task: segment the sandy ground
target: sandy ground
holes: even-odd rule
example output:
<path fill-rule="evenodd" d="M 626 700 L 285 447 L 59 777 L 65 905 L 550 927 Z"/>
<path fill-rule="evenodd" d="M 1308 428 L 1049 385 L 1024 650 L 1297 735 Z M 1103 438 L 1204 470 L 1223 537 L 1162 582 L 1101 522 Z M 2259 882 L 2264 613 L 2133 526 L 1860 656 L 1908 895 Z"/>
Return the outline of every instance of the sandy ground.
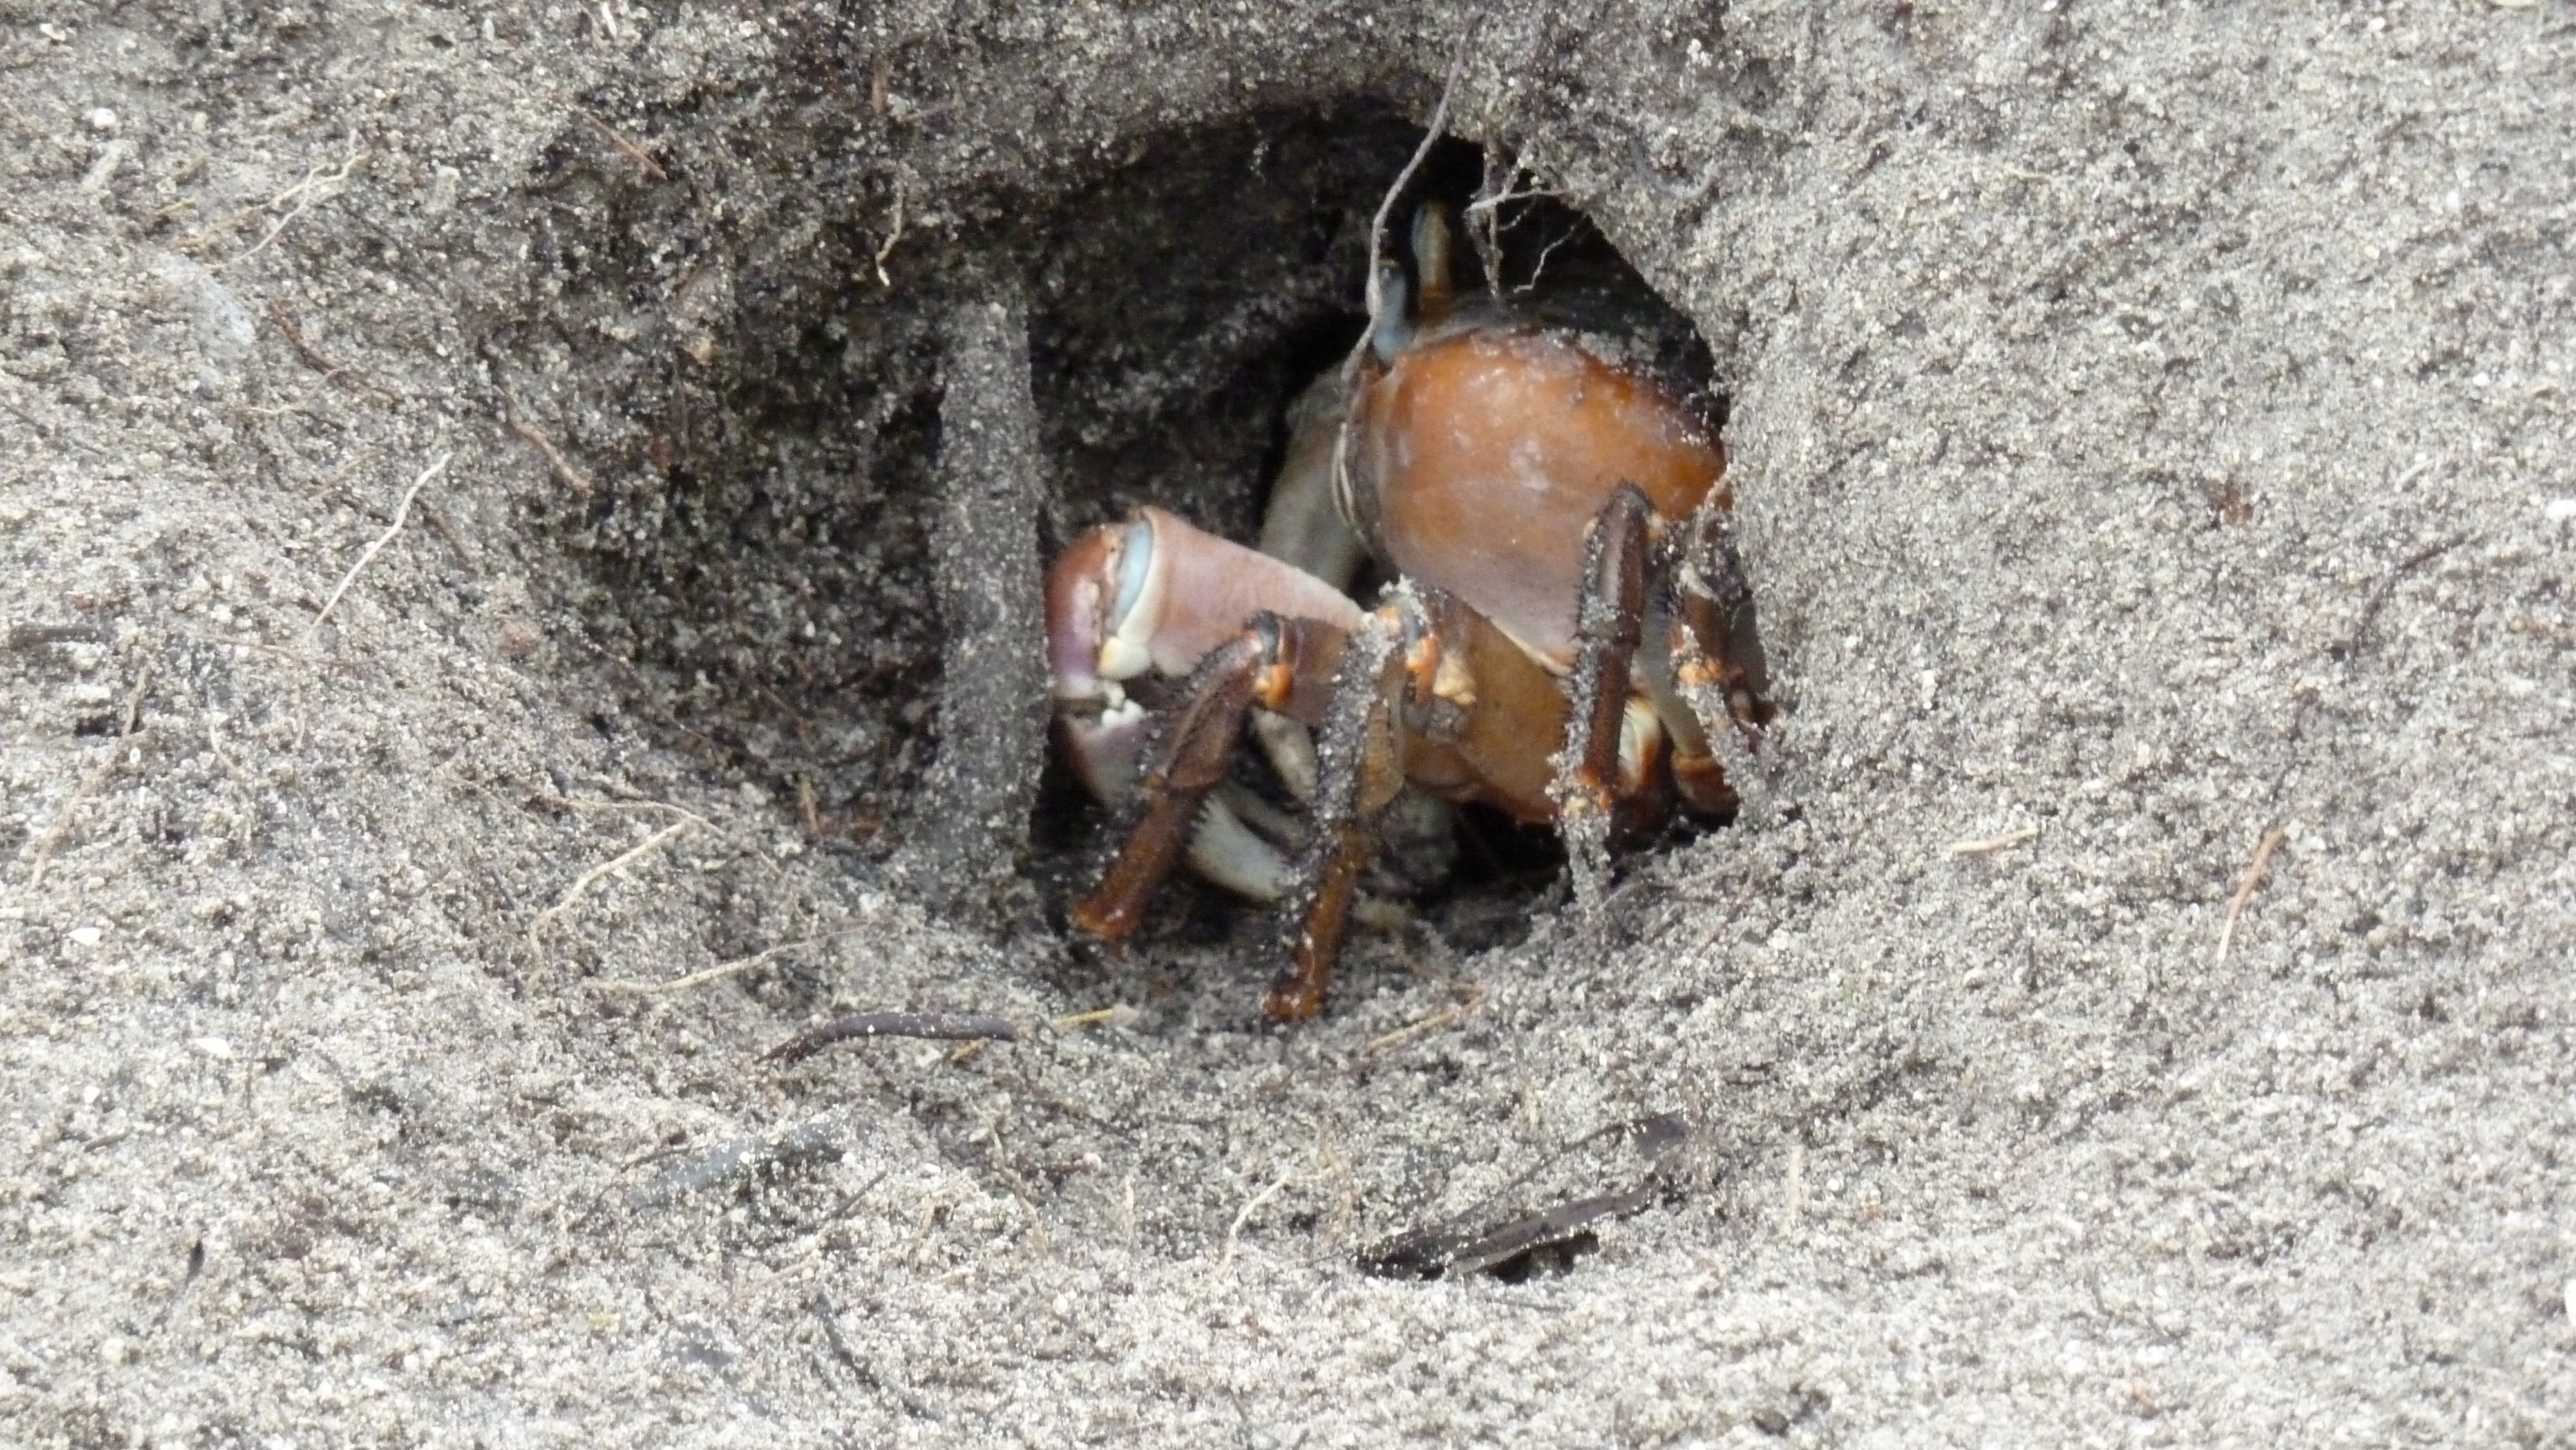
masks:
<path fill-rule="evenodd" d="M 50 4 L 4 0 L 0 65 L 0 1439 L 29 1445 L 433 1443 L 2566 1444 L 2576 1440 L 2576 397 L 2576 19 L 2562 0 L 2156 14 L 2105 7 L 1683 6 L 1489 17 L 1460 96 L 1465 128 L 1521 151 L 1710 339 L 1727 392 L 1745 554 L 1791 703 L 1746 822 L 1631 862 L 1602 931 L 1546 906 L 1524 940 L 1477 950 L 1437 922 L 1361 945 L 1326 1016 L 1288 1033 L 1259 1025 L 1260 925 L 1209 912 L 1119 962 L 1069 950 L 1044 927 L 1044 863 L 961 906 L 913 840 L 924 773 L 1026 801 L 1025 724 L 958 729 L 938 682 L 968 657 L 928 607 L 940 371 L 959 307 L 1027 286 L 1040 313 L 1167 220 L 1110 205 L 1116 245 L 1029 229 L 1181 138 L 1361 112 L 1427 115 L 1461 17 L 1290 0 L 1246 9 L 938 6 Z M 1645 1184 L 1655 1195 L 1561 1274 L 1382 1279 L 1353 1259 L 1401 1230 Z M 1061 356 L 1039 323 L 1041 438 L 1062 459 L 1208 384 L 1174 357 Z M 1024 1026 L 1018 1044 L 858 1043 L 782 1068 L 757 1054 L 832 1010 L 996 1011 Z M 627 990 L 758 956 L 704 986 Z"/>

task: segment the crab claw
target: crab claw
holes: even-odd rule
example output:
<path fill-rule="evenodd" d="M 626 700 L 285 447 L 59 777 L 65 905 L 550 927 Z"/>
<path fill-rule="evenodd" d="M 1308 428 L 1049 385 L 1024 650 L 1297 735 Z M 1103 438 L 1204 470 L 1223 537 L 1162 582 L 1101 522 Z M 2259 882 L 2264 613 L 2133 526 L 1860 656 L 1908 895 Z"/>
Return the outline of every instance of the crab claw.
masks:
<path fill-rule="evenodd" d="M 1095 528 L 1063 553 L 1051 570 L 1046 591 L 1052 691 L 1059 702 L 1100 701 L 1114 704 L 1124 696 L 1120 684 L 1150 670 L 1175 680 L 1187 674 L 1207 652 L 1237 635 L 1255 616 L 1265 612 L 1355 630 L 1364 616 L 1359 607 L 1329 584 L 1277 559 L 1197 529 L 1171 513 L 1147 505 L 1126 523 Z"/>
<path fill-rule="evenodd" d="M 1365 613 L 1336 588 L 1284 562 L 1197 529 L 1164 509 L 1145 507 L 1127 522 L 1095 528 L 1060 555 L 1046 581 L 1047 632 L 1052 694 L 1069 759 L 1093 796 L 1115 807 L 1134 799 L 1151 727 L 1146 712 L 1126 691 L 1125 683 L 1149 672 L 1174 680 L 1186 676 L 1208 652 L 1237 637 L 1260 614 L 1315 621 L 1346 632 L 1358 629 Z M 1193 835 L 1190 854 L 1202 873 L 1245 895 L 1269 900 L 1285 890 L 1291 874 L 1284 857 L 1221 802 L 1210 800 Z M 1281 705 L 1292 692 L 1303 698 L 1313 683 L 1285 676 L 1267 690 Z"/>

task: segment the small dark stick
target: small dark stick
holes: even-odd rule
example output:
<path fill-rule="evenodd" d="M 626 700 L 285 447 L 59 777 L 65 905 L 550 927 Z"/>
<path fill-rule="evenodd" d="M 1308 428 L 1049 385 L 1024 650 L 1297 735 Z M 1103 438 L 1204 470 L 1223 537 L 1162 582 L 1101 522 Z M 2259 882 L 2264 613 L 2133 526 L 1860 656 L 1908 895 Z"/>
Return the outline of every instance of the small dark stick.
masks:
<path fill-rule="evenodd" d="M 64 624 L 28 624 L 11 626 L 5 633 L 5 647 L 10 650 L 34 650 L 49 646 L 80 644 L 106 644 L 112 641 L 112 633 L 102 625 L 83 623 Z"/>
<path fill-rule="evenodd" d="M 1364 1253 L 1357 1262 L 1361 1271 L 1374 1277 L 1432 1279 L 1498 1271 L 1552 1249 L 1580 1250 L 1591 1236 L 1591 1226 L 1606 1219 L 1628 1217 L 1652 1205 L 1658 1194 L 1652 1188 L 1585 1197 L 1514 1218 L 1473 1236 L 1435 1232 L 1409 1234 Z"/>
<path fill-rule="evenodd" d="M 2326 647 L 2324 653 L 2339 660 L 2348 659 L 2360 652 L 2378 617 L 2401 580 L 2415 570 L 2437 559 L 2469 541 L 2474 535 L 2462 533 L 2420 548 L 2388 569 L 2366 598 L 2350 633 L 2341 640 Z"/>
<path fill-rule="evenodd" d="M 959 1041 L 1018 1041 L 1019 1031 L 1007 1020 L 994 1014 L 903 1011 L 884 1011 L 847 1015 L 806 1031 L 764 1054 L 762 1061 L 785 1063 L 799 1061 L 827 1047 L 848 1040 L 883 1037 Z"/>

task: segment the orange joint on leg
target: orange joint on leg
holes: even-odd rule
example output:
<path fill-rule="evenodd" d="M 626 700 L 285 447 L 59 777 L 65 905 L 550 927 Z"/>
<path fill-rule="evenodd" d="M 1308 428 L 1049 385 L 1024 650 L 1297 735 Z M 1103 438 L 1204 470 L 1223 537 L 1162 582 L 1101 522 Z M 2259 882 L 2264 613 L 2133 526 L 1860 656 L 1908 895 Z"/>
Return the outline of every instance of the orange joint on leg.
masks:
<path fill-rule="evenodd" d="M 1253 686 L 1253 702 L 1268 710 L 1279 711 L 1286 709 L 1295 685 L 1295 664 L 1283 651 L 1279 657 L 1264 665 L 1256 674 Z"/>
<path fill-rule="evenodd" d="M 1726 671 L 1715 662 L 1704 657 L 1685 657 L 1676 662 L 1675 679 L 1686 690 L 1698 690 L 1714 688 L 1724 683 Z"/>
<path fill-rule="evenodd" d="M 1438 673 L 1443 663 L 1443 653 L 1435 636 L 1426 631 L 1407 645 L 1403 665 L 1412 693 L 1419 697 L 1428 697 L 1436 689 Z"/>

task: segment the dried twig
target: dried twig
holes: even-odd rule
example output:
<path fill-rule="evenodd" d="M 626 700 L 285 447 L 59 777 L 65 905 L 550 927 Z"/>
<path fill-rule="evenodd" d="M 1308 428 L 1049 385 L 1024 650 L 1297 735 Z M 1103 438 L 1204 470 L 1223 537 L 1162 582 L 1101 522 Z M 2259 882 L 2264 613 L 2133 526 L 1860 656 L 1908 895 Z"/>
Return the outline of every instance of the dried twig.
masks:
<path fill-rule="evenodd" d="M 1506 159 L 1499 144 L 1489 134 L 1485 146 L 1484 174 L 1477 193 L 1461 215 L 1483 270 L 1488 298 L 1498 307 L 1503 304 L 1499 209 L 1502 202 L 1512 192 L 1521 170 L 1517 158 Z"/>
<path fill-rule="evenodd" d="M 1577 235 L 1580 228 L 1569 227 L 1566 231 L 1543 246 L 1535 262 L 1529 280 L 1512 288 L 1513 295 L 1525 295 L 1533 292 L 1537 289 L 1545 268 L 1554 252 Z"/>
<path fill-rule="evenodd" d="M 316 188 L 346 182 L 355 163 L 365 155 L 357 149 L 357 137 L 354 129 L 349 136 L 349 150 L 337 172 L 324 175 L 318 166 L 311 168 L 303 180 L 272 197 L 266 205 L 272 208 L 294 197 L 296 205 L 275 222 L 259 241 L 243 252 L 224 262 L 212 264 L 214 271 L 232 267 L 247 261 L 271 244 L 289 224 L 304 212 L 319 193 Z"/>
<path fill-rule="evenodd" d="M 1414 1022 L 1382 1034 L 1364 1043 L 1361 1050 L 1363 1056 L 1374 1054 L 1455 1022 L 1463 1015 L 1461 1008 L 1454 1005 L 1445 1006 Z"/>
<path fill-rule="evenodd" d="M 574 810 L 620 811 L 651 810 L 675 816 L 722 840 L 739 852 L 752 858 L 783 885 L 789 884 L 787 874 L 768 853 L 703 815 L 671 802 L 648 798 L 623 801 L 556 796 L 549 798 L 550 802 Z M 863 907 L 862 916 L 874 917 L 874 910 Z"/>
<path fill-rule="evenodd" d="M 1296 1178 L 1298 1171 L 1292 1167 L 1242 1206 L 1232 1221 L 1227 1232 L 1218 1265 L 1220 1269 L 1229 1266 L 1234 1258 L 1240 1235 L 1254 1214 L 1267 1202 Z"/>
<path fill-rule="evenodd" d="M 940 1419 L 913 1391 L 874 1360 L 855 1351 L 840 1331 L 836 1310 L 827 1300 L 818 1296 L 812 1301 L 811 1308 L 823 1324 L 827 1341 L 836 1359 L 863 1381 L 885 1391 L 916 1417 L 937 1423 Z"/>
<path fill-rule="evenodd" d="M 1501 208 L 1508 204 L 1556 197 L 1560 193 L 1541 188 L 1520 189 L 1518 182 L 1525 169 L 1518 157 L 1505 159 L 1496 143 L 1488 141 L 1485 173 L 1478 192 L 1464 208 L 1461 217 L 1485 271 L 1488 296 L 1499 306 L 1506 302 L 1503 268 Z M 1547 258 L 1543 252 L 1537 268 L 1542 271 Z M 1565 239 L 1561 238 L 1546 249 L 1550 252 Z M 1517 293 L 1531 290 L 1526 286 L 1514 289 Z M 1533 271 L 1532 286 L 1539 273 Z"/>
<path fill-rule="evenodd" d="M 336 605 L 367 564 L 396 537 L 406 521 L 414 501 L 424 485 L 446 468 L 453 453 L 442 453 L 415 478 L 403 494 L 391 522 L 382 534 L 364 548 L 358 558 L 329 594 L 308 631 L 308 641 L 316 636 Z"/>
<path fill-rule="evenodd" d="M 143 705 L 156 672 L 154 663 L 147 661 L 127 698 L 119 736 L 132 736 L 138 729 Z"/>
<path fill-rule="evenodd" d="M 541 950 L 541 935 L 544 928 L 562 916 L 597 882 L 675 841 L 701 824 L 694 816 L 665 828 L 643 842 L 614 858 L 583 873 L 556 903 L 533 920 L 528 931 L 528 942 L 532 952 Z"/>
<path fill-rule="evenodd" d="M 2337 659 L 2347 659 L 2359 652 L 2378 616 L 2404 576 L 2469 541 L 2474 535 L 2462 533 L 2426 546 L 2393 565 L 2375 585 L 2366 599 L 2351 631 L 2340 641 L 2327 647 L 2326 653 Z"/>
<path fill-rule="evenodd" d="M 1994 854 L 2036 838 L 2040 833 L 2036 826 L 2025 825 L 1992 836 L 1960 840 L 1946 847 L 1947 856 L 1957 858 Z"/>
<path fill-rule="evenodd" d="M 1018 1041 L 1021 1035 L 1010 1021 L 994 1014 L 905 1011 L 884 1011 L 846 1015 L 799 1034 L 763 1055 L 762 1061 L 792 1064 L 841 1041 L 885 1037 L 958 1041 Z"/>
<path fill-rule="evenodd" d="M 1380 271 L 1384 259 L 1386 225 L 1404 190 L 1445 133 L 1447 118 L 1479 24 L 1473 21 L 1459 40 L 1449 71 L 1424 136 L 1380 202 L 1371 222 L 1364 295 L 1368 322 L 1343 361 L 1340 371 L 1342 394 L 1348 400 L 1356 390 L 1365 359 L 1377 335 L 1386 303 Z M 1348 408 L 1336 436 L 1333 468 L 1337 492 L 1349 475 L 1357 431 L 1352 425 L 1357 408 Z"/>
<path fill-rule="evenodd" d="M 17 625 L 9 628 L 5 637 L 5 647 L 11 650 L 32 650 L 50 646 L 76 644 L 106 645 L 112 641 L 112 635 L 104 626 L 88 623 Z"/>
<path fill-rule="evenodd" d="M 1519 1216 L 1472 1237 L 1440 1236 L 1402 1238 L 1370 1252 L 1359 1265 L 1363 1272 L 1379 1277 L 1431 1279 L 1500 1269 L 1514 1261 L 1554 1248 L 1568 1260 L 1591 1243 L 1591 1225 L 1610 1218 L 1625 1218 L 1651 1205 L 1659 1195 L 1654 1185 L 1628 1191 L 1590 1196 Z"/>
<path fill-rule="evenodd" d="M 906 219 L 905 213 L 906 191 L 904 180 L 899 174 L 895 179 L 890 232 L 876 250 L 873 259 L 874 270 L 882 287 L 891 290 L 891 281 L 885 269 L 885 262 L 905 233 Z"/>
<path fill-rule="evenodd" d="M 1345 360 L 1342 371 L 1345 396 L 1354 388 L 1364 357 L 1376 335 L 1386 302 L 1380 270 L 1384 259 L 1386 226 L 1400 197 L 1445 133 L 1447 118 L 1479 24 L 1473 20 L 1458 42 L 1446 80 L 1423 138 L 1384 196 L 1372 218 L 1365 282 L 1366 327 Z M 1347 415 L 1337 440 L 1336 472 L 1346 474 L 1348 454 L 1355 432 Z"/>
<path fill-rule="evenodd" d="M 401 395 L 374 382 L 363 374 L 332 360 L 310 341 L 282 302 L 273 301 L 268 309 L 271 320 L 290 346 L 305 363 L 323 376 L 324 380 L 350 391 L 371 393 L 390 401 L 401 401 Z"/>
<path fill-rule="evenodd" d="M 648 153 L 638 144 L 608 124 L 586 108 L 574 107 L 574 113 L 589 124 L 605 139 L 641 166 L 655 182 L 670 181 L 669 173 Z"/>
<path fill-rule="evenodd" d="M 1584 1248 L 1592 1224 L 1611 1217 L 1626 1217 L 1649 1206 L 1673 1186 L 1673 1154 L 1696 1137 L 1688 1120 L 1678 1113 L 1668 1113 L 1610 1124 L 1560 1146 L 1478 1207 L 1406 1232 L 1363 1253 L 1356 1262 L 1362 1272 L 1379 1277 L 1428 1279 L 1502 1269 L 1552 1251 L 1566 1259 Z M 1626 1190 L 1588 1196 L 1493 1221 L 1495 1210 L 1573 1152 L 1606 1139 L 1623 1139 L 1633 1144 L 1649 1164 L 1645 1177 Z"/>
<path fill-rule="evenodd" d="M 786 953 L 812 947 L 871 928 L 853 927 L 797 940 L 779 943 L 759 952 L 676 978 L 658 982 L 618 979 L 596 981 L 591 985 L 600 990 L 646 995 L 662 995 L 702 986 L 753 970 Z"/>
<path fill-rule="evenodd" d="M 2275 826 L 2267 830 L 2259 842 L 2249 865 L 2241 877 L 2228 906 L 2213 958 L 2213 965 L 2223 965 L 2229 953 L 2239 920 L 2265 873 L 2270 859 L 2287 837 L 2283 827 Z"/>
<path fill-rule="evenodd" d="M 1114 1004 L 1110 1006 L 1084 1012 L 1060 1016 L 1051 1020 L 1048 1026 L 1058 1031 L 1069 1031 L 1076 1028 L 1097 1025 L 1120 1027 L 1129 1026 L 1143 1016 L 1139 1009 L 1125 1004 Z"/>
<path fill-rule="evenodd" d="M 595 490 L 593 484 L 558 448 L 550 438 L 525 420 L 515 399 L 505 391 L 501 394 L 505 425 L 518 436 L 536 448 L 544 457 L 557 477 L 577 494 L 587 496 Z"/>

